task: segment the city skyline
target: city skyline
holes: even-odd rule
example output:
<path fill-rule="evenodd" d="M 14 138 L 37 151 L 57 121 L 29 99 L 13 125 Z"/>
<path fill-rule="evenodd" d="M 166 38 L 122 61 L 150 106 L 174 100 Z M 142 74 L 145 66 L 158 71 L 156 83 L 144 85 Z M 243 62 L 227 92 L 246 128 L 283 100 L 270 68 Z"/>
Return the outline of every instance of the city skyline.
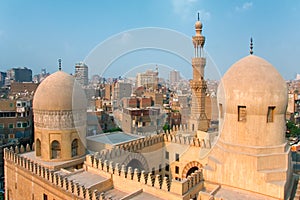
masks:
<path fill-rule="evenodd" d="M 75 62 L 83 61 L 96 46 L 114 36 L 126 31 L 148 27 L 154 27 L 176 31 L 190 38 L 195 33 L 188 27 L 192 27 L 199 11 L 200 19 L 203 24 L 203 35 L 208 37 L 205 49 L 213 62 L 222 74 L 237 60 L 249 53 L 249 40 L 252 36 L 254 40 L 254 54 L 260 56 L 273 64 L 285 79 L 295 79 L 297 72 L 297 56 L 300 52 L 298 48 L 300 28 L 296 26 L 299 15 L 300 2 L 284 1 L 238 1 L 222 2 L 202 0 L 194 0 L 182 1 L 178 0 L 162 1 L 137 1 L 121 2 L 117 1 L 103 2 L 90 1 L 86 3 L 63 1 L 51 1 L 41 2 L 32 0 L 24 2 L 20 1 L 1 1 L 0 16 L 0 68 L 2 72 L 10 68 L 17 67 L 27 67 L 32 69 L 34 74 L 39 73 L 41 68 L 46 68 L 51 73 L 57 71 L 57 60 L 62 57 L 63 63 L 63 70 L 69 73 L 74 73 Z M 168 55 L 157 55 L 162 53 L 157 51 L 150 52 L 147 50 L 130 54 L 122 60 L 125 65 L 116 62 L 117 68 L 125 68 L 125 73 L 136 67 L 150 62 L 168 66 L 182 72 L 184 76 L 189 78 L 191 73 L 190 64 L 181 59 L 176 59 Z M 120 72 L 115 70 L 110 76 L 118 77 Z M 89 66 L 89 70 L 100 66 Z M 140 62 L 133 62 L 137 57 Z M 208 63 L 207 68 L 211 67 Z"/>

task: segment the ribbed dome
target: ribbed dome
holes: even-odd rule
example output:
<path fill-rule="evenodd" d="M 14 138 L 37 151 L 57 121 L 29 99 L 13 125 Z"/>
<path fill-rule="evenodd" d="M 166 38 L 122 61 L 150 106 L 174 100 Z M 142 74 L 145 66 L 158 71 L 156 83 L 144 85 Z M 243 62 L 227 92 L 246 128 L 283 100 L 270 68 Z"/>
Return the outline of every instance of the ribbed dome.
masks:
<path fill-rule="evenodd" d="M 57 71 L 46 78 L 38 87 L 35 93 L 33 100 L 33 110 L 46 110 L 53 111 L 81 109 L 86 109 L 86 100 L 84 92 L 79 85 L 75 81 L 74 77 L 66 73 L 61 71 Z"/>

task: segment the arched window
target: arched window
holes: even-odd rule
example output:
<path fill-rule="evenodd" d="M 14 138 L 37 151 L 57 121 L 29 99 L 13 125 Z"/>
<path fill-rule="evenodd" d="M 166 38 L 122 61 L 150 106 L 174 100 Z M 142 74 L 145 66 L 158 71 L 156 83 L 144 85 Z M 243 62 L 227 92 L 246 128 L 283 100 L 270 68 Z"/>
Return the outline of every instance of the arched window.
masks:
<path fill-rule="evenodd" d="M 51 156 L 51 160 L 52 159 L 60 158 L 61 149 L 60 144 L 58 141 L 54 140 L 51 145 L 51 154 L 52 152 Z"/>
<path fill-rule="evenodd" d="M 37 139 L 36 142 L 35 146 L 36 152 L 36 156 L 41 156 L 41 143 L 39 139 Z"/>
<path fill-rule="evenodd" d="M 78 154 L 78 139 L 74 139 L 72 142 L 72 147 L 71 151 L 72 153 L 72 157 L 79 155 Z"/>

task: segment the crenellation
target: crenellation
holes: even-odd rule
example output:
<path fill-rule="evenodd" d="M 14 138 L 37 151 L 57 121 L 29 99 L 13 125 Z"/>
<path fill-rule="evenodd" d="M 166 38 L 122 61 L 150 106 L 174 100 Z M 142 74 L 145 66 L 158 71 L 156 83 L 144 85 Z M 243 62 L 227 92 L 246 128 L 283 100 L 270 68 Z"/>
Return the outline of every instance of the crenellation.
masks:
<path fill-rule="evenodd" d="M 103 169 L 105 172 L 109 172 L 108 160 L 104 160 L 103 165 Z"/>
<path fill-rule="evenodd" d="M 105 194 L 102 192 L 100 195 L 99 200 L 105 200 Z"/>
<path fill-rule="evenodd" d="M 133 180 L 137 182 L 140 182 L 140 174 L 141 176 L 139 169 L 135 168 L 134 171 L 133 176 Z"/>
<path fill-rule="evenodd" d="M 92 196 L 92 193 L 90 189 L 86 189 L 85 194 L 85 199 L 87 200 L 91 200 Z"/>
<path fill-rule="evenodd" d="M 68 191 L 69 185 L 68 179 L 67 178 L 63 178 L 63 186 L 61 186 L 65 189 L 64 190 Z"/>
<path fill-rule="evenodd" d="M 17 146 L 15 146 L 15 151 L 14 152 L 18 154 L 19 152 L 19 147 Z"/>
<path fill-rule="evenodd" d="M 91 196 L 91 200 L 99 200 L 99 198 L 97 190 L 93 190 Z"/>
<path fill-rule="evenodd" d="M 68 190 L 70 193 L 74 193 L 74 184 L 73 180 L 70 180 L 69 183 Z"/>
<path fill-rule="evenodd" d="M 147 179 L 146 174 L 144 170 L 142 170 L 140 176 L 140 182 L 144 184 L 147 184 Z"/>
<path fill-rule="evenodd" d="M 20 153 L 24 153 L 25 151 L 25 149 L 23 145 L 21 145 L 20 148 Z"/>
<path fill-rule="evenodd" d="M 49 179 L 51 183 L 55 184 L 54 175 L 55 174 L 51 171 L 49 175 Z"/>
<path fill-rule="evenodd" d="M 86 190 L 84 186 L 83 185 L 79 185 L 79 197 L 84 198 L 85 198 Z"/>
<path fill-rule="evenodd" d="M 168 177 L 164 177 L 162 183 L 161 189 L 165 190 L 166 191 L 170 191 L 170 185 Z"/>
<path fill-rule="evenodd" d="M 99 159 L 95 158 L 97 157 L 95 155 L 93 161 L 93 166 L 94 168 L 98 168 L 99 163 Z"/>
<path fill-rule="evenodd" d="M 124 178 L 128 177 L 127 176 L 126 166 L 124 165 L 122 165 L 121 168 L 120 176 Z"/>
<path fill-rule="evenodd" d="M 114 174 L 117 174 L 119 177 L 121 172 L 120 165 L 119 163 L 118 163 L 115 164 Z"/>
<path fill-rule="evenodd" d="M 149 172 L 147 178 L 147 185 L 154 186 L 154 180 L 152 176 L 152 173 Z"/>
<path fill-rule="evenodd" d="M 78 196 L 80 195 L 80 187 L 79 183 L 74 183 L 74 194 Z"/>
<path fill-rule="evenodd" d="M 127 179 L 133 180 L 133 172 L 132 167 L 129 166 L 127 170 Z"/>
<path fill-rule="evenodd" d="M 108 171 L 113 174 L 114 174 L 114 162 L 112 161 L 109 162 L 109 167 L 108 168 L 109 170 Z"/>
<path fill-rule="evenodd" d="M 158 175 L 155 175 L 154 183 L 154 187 L 161 189 L 162 184 L 161 175 L 157 174 Z"/>
<path fill-rule="evenodd" d="M 27 142 L 26 148 L 26 152 L 30 152 L 31 150 L 30 146 Z"/>

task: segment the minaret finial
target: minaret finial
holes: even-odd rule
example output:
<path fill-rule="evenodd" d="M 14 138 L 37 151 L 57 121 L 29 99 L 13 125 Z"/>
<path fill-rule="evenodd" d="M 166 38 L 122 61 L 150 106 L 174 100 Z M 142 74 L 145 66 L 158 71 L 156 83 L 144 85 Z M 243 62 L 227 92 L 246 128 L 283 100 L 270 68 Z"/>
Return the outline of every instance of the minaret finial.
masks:
<path fill-rule="evenodd" d="M 251 36 L 250 41 L 250 55 L 254 54 L 253 53 L 253 40 Z"/>
<path fill-rule="evenodd" d="M 200 15 L 198 11 L 198 21 L 200 21 Z"/>
<path fill-rule="evenodd" d="M 59 59 L 58 60 L 59 67 L 58 65 L 59 69 L 60 72 L 61 70 L 61 61 L 63 60 Z"/>

